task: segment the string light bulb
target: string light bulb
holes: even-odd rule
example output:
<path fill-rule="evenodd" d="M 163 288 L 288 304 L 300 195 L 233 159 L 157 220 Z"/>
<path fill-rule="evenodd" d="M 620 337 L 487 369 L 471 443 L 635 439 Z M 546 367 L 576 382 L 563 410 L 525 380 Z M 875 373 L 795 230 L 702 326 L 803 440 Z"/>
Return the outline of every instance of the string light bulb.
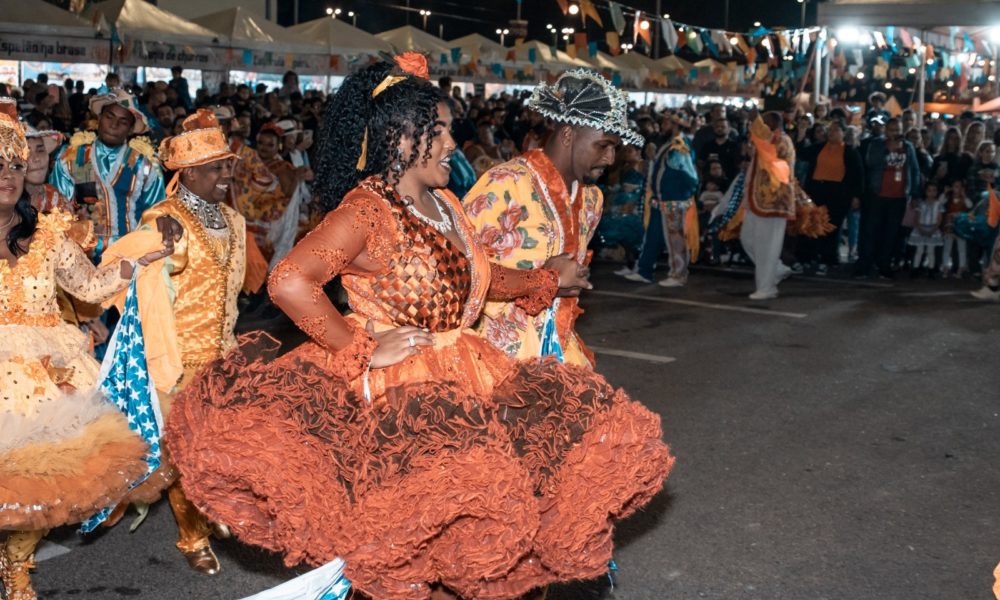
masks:
<path fill-rule="evenodd" d="M 574 15 L 580 14 L 579 13 L 580 9 L 578 5 L 576 4 L 571 4 L 568 9 L 569 14 Z"/>

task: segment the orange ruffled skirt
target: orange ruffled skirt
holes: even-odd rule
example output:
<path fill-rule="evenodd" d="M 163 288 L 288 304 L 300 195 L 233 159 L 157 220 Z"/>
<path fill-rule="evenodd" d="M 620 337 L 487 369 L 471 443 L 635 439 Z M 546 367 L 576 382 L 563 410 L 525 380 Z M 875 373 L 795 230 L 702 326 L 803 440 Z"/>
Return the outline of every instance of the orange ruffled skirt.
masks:
<path fill-rule="evenodd" d="M 537 587 L 560 581 L 597 577 L 606 572 L 611 557 L 613 524 L 646 504 L 661 487 L 674 461 L 661 438 L 660 418 L 589 370 L 544 359 L 514 362 L 469 330 L 438 334 L 438 345 L 398 365 L 370 374 L 371 401 L 365 399 L 362 382 L 346 382 L 327 370 L 329 354 L 311 342 L 275 360 L 277 342 L 261 333 L 243 338 L 240 348 L 205 368 L 173 401 L 166 444 L 184 479 L 186 495 L 214 521 L 226 523 L 242 541 L 284 554 L 286 564 L 321 564 L 342 556 L 354 587 L 373 598 L 424 600 L 438 581 L 466 598 L 516 598 Z"/>
<path fill-rule="evenodd" d="M 142 439 L 130 430 L 124 416 L 96 388 L 99 365 L 87 352 L 84 336 L 78 329 L 64 324 L 52 327 L 0 326 L 6 345 L 0 344 L 0 531 L 27 531 L 42 530 L 82 521 L 124 497 L 130 484 L 146 473 L 145 455 L 148 448 Z"/>

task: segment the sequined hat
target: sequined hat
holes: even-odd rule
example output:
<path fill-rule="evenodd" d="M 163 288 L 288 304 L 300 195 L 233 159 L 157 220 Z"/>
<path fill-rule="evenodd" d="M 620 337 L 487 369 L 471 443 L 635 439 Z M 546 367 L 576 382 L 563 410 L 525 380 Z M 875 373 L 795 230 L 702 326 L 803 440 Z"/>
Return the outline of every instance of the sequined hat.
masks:
<path fill-rule="evenodd" d="M 24 128 L 18 120 L 16 99 L 7 97 L 0 97 L 0 157 L 7 161 L 18 160 L 27 160 L 30 152 L 25 135 Z"/>
<path fill-rule="evenodd" d="M 625 143 L 639 147 L 644 145 L 645 139 L 629 127 L 627 113 L 628 99 L 625 93 L 617 89 L 604 77 L 587 69 L 574 69 L 563 73 L 553 85 L 541 84 L 536 87 L 529 101 L 529 107 L 555 122 L 596 129 L 608 133 L 619 135 Z"/>
<path fill-rule="evenodd" d="M 135 120 L 132 131 L 132 135 L 137 135 L 147 132 L 149 128 L 147 117 L 139 108 L 136 99 L 129 93 L 119 88 L 115 88 L 103 93 L 99 94 L 93 97 L 89 103 L 89 109 L 95 115 L 100 116 L 105 107 L 111 104 L 116 104 L 123 107 L 133 114 Z"/>
<path fill-rule="evenodd" d="M 166 138 L 160 143 L 159 154 L 164 165 L 171 170 L 176 170 L 198 166 L 226 158 L 235 158 L 227 142 L 226 137 L 213 111 L 208 109 L 198 109 L 195 113 L 187 117 L 183 122 L 183 132 L 176 136 Z"/>

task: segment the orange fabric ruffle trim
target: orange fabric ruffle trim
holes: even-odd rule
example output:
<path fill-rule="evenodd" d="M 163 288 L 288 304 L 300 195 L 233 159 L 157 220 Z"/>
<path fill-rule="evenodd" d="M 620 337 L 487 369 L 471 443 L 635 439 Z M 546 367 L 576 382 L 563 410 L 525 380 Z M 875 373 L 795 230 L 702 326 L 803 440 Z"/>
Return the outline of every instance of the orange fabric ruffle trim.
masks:
<path fill-rule="evenodd" d="M 0 506 L 17 508 L 0 510 L 0 530 L 32 530 L 47 529 L 82 521 L 102 509 L 117 502 L 125 495 L 129 484 L 145 474 L 146 466 L 142 459 L 146 450 L 144 442 L 129 429 L 122 414 L 115 411 L 99 417 L 88 425 L 75 437 L 49 442 L 32 443 L 0 455 Z"/>
<path fill-rule="evenodd" d="M 184 476 L 186 495 L 213 520 L 228 524 L 242 541 L 284 554 L 286 564 L 321 564 L 339 556 L 347 561 L 347 575 L 358 590 L 374 598 L 425 600 L 433 583 L 441 582 L 465 598 L 513 599 L 543 584 L 599 575 L 607 566 L 614 522 L 646 503 L 660 488 L 674 461 L 661 438 L 660 419 L 590 370 L 546 360 L 509 363 L 505 377 L 485 393 L 474 393 L 466 381 L 425 374 L 424 380 L 405 383 L 391 378 L 384 394 L 366 402 L 353 385 L 328 370 L 314 347 L 297 349 L 274 362 L 275 342 L 263 335 L 245 336 L 239 349 L 203 370 L 175 399 L 167 427 L 168 450 Z M 462 335 L 450 346 L 477 348 Z M 446 356 L 437 348 L 423 352 Z"/>

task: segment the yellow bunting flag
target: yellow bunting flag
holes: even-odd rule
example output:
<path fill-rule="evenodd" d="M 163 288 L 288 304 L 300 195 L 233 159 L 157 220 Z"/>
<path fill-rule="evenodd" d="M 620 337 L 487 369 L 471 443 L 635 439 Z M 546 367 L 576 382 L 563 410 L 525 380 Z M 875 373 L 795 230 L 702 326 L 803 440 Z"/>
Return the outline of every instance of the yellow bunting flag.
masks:
<path fill-rule="evenodd" d="M 603 27 L 603 22 L 596 8 L 590 0 L 580 0 L 581 18 L 585 25 L 585 17 L 590 17 L 598 26 Z"/>
<path fill-rule="evenodd" d="M 609 48 L 610 53 L 614 56 L 619 55 L 621 50 L 620 45 L 620 41 L 619 34 L 615 31 L 606 31 L 606 42 Z"/>

